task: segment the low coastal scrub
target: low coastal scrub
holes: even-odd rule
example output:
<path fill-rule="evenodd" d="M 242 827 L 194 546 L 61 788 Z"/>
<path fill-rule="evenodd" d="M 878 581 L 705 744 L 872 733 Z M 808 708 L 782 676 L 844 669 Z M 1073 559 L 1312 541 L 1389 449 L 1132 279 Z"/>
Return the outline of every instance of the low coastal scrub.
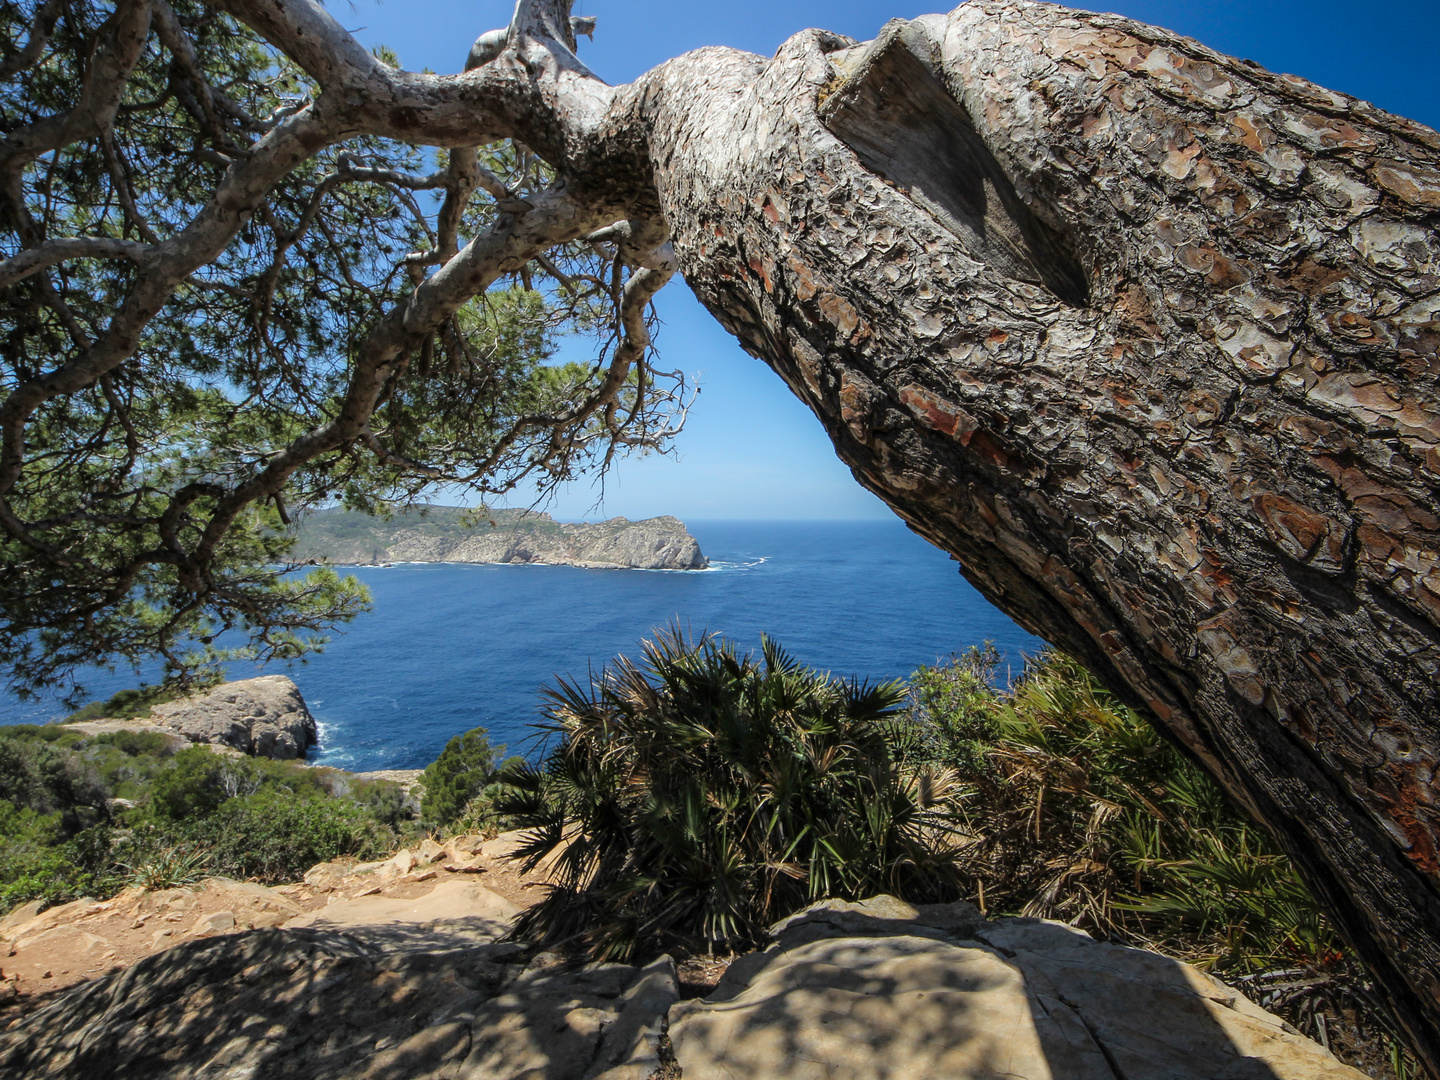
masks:
<path fill-rule="evenodd" d="M 93 702 L 75 711 L 66 719 L 67 723 L 101 719 L 124 720 L 148 717 L 154 706 L 176 700 L 187 695 L 219 684 L 221 678 L 218 673 L 212 672 L 185 680 L 168 681 L 119 691 L 106 700 Z"/>
<path fill-rule="evenodd" d="M 643 950 L 746 948 L 761 940 L 763 927 L 821 897 L 863 898 L 883 890 L 916 903 L 966 898 L 990 914 L 1060 919 L 1104 939 L 1157 950 L 1212 970 L 1373 1076 L 1413 1077 L 1394 1023 L 1284 854 L 1205 775 L 1140 716 L 1111 697 L 1073 660 L 1049 651 L 1032 660 L 1009 689 L 995 688 L 999 657 L 989 646 L 915 672 L 907 685 L 856 686 L 801 667 L 766 639 L 758 659 L 710 636 L 688 644 L 671 632 L 646 645 L 640 665 L 621 658 L 585 685 L 561 681 L 548 695 L 549 752 L 539 765 L 507 768 L 497 808 L 531 833 L 519 856 L 531 865 L 550 859 L 558 886 L 516 926 L 520 938 L 583 948 L 595 957 L 628 958 Z"/>
<path fill-rule="evenodd" d="M 919 670 L 912 675 L 909 718 L 932 761 L 952 770 L 961 796 L 955 803 L 957 824 L 966 838 L 959 861 L 972 885 L 968 896 L 993 915 L 1025 915 L 1063 920 L 1110 941 L 1157 950 L 1209 969 L 1357 1066 L 1376 1076 L 1414 1077 L 1417 1066 L 1404 1054 L 1398 1029 L 1368 980 L 1272 837 L 1249 821 L 1214 782 L 1138 714 L 1111 698 L 1075 660 L 1049 651 L 1034 659 L 1007 693 L 992 688 L 999 657 L 991 649 L 975 649 L 944 664 Z"/>
<path fill-rule="evenodd" d="M 545 728 L 558 739 L 542 765 L 510 768 L 501 777 L 509 788 L 497 808 L 532 835 L 518 854 L 532 864 L 551 856 L 558 885 L 517 924 L 517 934 L 547 943 L 584 941 L 595 956 L 619 959 L 688 939 L 740 949 L 757 943 L 771 922 L 822 897 L 859 898 L 886 891 L 918 900 L 957 900 L 964 890 L 953 813 L 898 712 L 906 697 L 903 685 L 844 682 L 802 667 L 767 638 L 757 658 L 709 635 L 692 644 L 671 632 L 645 644 L 641 666 L 621 658 L 586 686 L 562 681 L 550 694 Z"/>
<path fill-rule="evenodd" d="M 1160 947 L 1217 970 L 1244 974 L 1289 962 L 1325 963 L 1343 948 L 1292 866 L 1270 837 L 1243 816 L 1218 787 L 1144 719 L 1109 696 L 1073 659 L 1048 651 L 1032 661 L 1007 694 L 992 689 L 997 654 L 978 649 L 912 676 L 909 718 L 929 760 L 952 771 L 960 796 L 953 805 L 965 840 L 960 861 L 974 899 L 993 912 L 1064 920 L 1110 939 Z"/>
<path fill-rule="evenodd" d="M 496 764 L 504 754 L 504 747 L 491 747 L 486 729 L 478 727 L 450 739 L 436 761 L 426 768 L 422 777 L 421 818 L 426 828 L 449 833 L 492 833 L 507 824 L 495 807 L 503 789 L 497 782 L 500 771 Z M 524 765 L 524 758 L 512 757 L 501 768 L 516 769 Z"/>
<path fill-rule="evenodd" d="M 0 913 L 32 899 L 52 905 L 85 895 L 105 897 L 132 883 L 159 889 L 215 874 L 270 883 L 295 880 L 315 863 L 344 856 L 378 858 L 420 830 L 402 787 L 387 781 L 363 781 L 336 770 L 215 752 L 156 731 L 122 731 L 91 736 L 64 725 L 17 725 L 0 729 Z"/>

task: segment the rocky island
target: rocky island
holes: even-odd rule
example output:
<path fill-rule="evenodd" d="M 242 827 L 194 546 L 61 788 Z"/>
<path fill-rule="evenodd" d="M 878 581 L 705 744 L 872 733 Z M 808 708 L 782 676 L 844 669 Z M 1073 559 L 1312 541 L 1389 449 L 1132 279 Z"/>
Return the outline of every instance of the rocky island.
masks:
<path fill-rule="evenodd" d="M 387 519 L 337 508 L 316 512 L 301 522 L 293 559 L 349 566 L 404 562 L 529 563 L 601 568 L 704 570 L 709 562 L 681 521 L 669 515 L 632 522 L 621 516 L 597 523 L 561 523 L 544 513 L 511 509 L 480 511 L 456 507 L 429 506 L 413 508 Z"/>

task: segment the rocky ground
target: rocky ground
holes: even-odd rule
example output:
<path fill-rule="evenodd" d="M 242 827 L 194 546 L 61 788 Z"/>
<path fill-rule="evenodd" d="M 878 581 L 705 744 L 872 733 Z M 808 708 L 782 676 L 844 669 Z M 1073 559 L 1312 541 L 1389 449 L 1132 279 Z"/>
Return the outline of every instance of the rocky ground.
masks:
<path fill-rule="evenodd" d="M 134 887 L 107 901 L 80 900 L 39 913 L 34 903 L 20 907 L 0 922 L 0 1025 L 41 1006 L 66 987 L 129 967 L 140 960 L 181 943 L 257 929 L 306 926 L 409 925 L 450 918 L 474 918 L 477 912 L 493 908 L 497 920 L 507 920 L 533 901 L 545 880 L 543 872 L 525 875 L 505 855 L 511 840 L 461 835 L 442 845 L 427 841 L 388 860 L 372 864 L 328 863 L 313 867 L 302 883 L 272 887 L 212 877 L 190 887 L 147 892 Z"/>
<path fill-rule="evenodd" d="M 380 864 L 316 866 L 301 883 L 274 889 L 212 879 L 197 886 L 72 905 L 28 918 L 17 912 L 0 929 L 9 942 L 4 974 L 12 998 L 0 1023 L 0 1076 L 93 1079 L 134 1077 L 212 1080 L 280 1076 L 377 1080 L 737 1080 L 967 1080 L 1003 1076 L 1035 1080 L 1360 1080 L 1358 1074 L 1229 987 L 1184 964 L 1147 952 L 1103 944 L 1062 925 L 1029 919 L 986 920 L 967 903 L 915 908 L 893 898 L 820 904 L 774 927 L 771 947 L 732 962 L 691 960 L 689 987 L 668 956 L 645 965 L 583 964 L 501 940 L 512 918 L 544 888 L 544 870 L 523 876 L 503 857 L 517 841 L 513 835 L 425 843 Z"/>

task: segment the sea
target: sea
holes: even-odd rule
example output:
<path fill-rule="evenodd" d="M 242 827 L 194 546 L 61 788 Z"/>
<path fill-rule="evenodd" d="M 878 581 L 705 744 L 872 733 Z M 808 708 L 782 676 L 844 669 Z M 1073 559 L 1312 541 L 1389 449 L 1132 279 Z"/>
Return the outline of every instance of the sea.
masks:
<path fill-rule="evenodd" d="M 894 520 L 837 522 L 693 521 L 686 524 L 711 562 L 705 571 L 592 570 L 538 565 L 403 564 L 348 569 L 371 589 L 374 608 L 334 635 L 322 653 L 301 664 L 231 665 L 230 679 L 286 673 L 298 684 L 319 725 L 320 745 L 311 762 L 358 771 L 420 768 L 433 761 L 450 737 L 479 726 L 512 753 L 535 755 L 544 688 L 561 676 L 583 682 L 620 654 L 639 659 L 641 642 L 668 625 L 689 634 L 717 633 L 758 652 L 762 633 L 771 636 L 804 665 L 839 676 L 873 680 L 900 678 L 989 640 L 1001 653 L 1000 680 L 1017 673 L 1044 645 L 983 599 L 959 574 L 956 562 Z M 22 703 L 0 701 L 3 722 L 48 722 L 67 714 L 56 700 Z M 98 700 L 159 672 L 97 672 L 82 681 Z"/>

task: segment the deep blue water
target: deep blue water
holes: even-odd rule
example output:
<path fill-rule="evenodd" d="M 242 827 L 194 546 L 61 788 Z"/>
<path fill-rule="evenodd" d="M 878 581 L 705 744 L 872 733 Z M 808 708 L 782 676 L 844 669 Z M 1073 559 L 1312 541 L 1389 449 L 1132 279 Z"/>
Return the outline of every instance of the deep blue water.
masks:
<path fill-rule="evenodd" d="M 582 677 L 620 652 L 638 657 L 640 640 L 667 623 L 721 633 L 752 649 L 767 632 L 805 664 L 840 675 L 875 679 L 896 677 L 990 639 L 1015 669 L 1042 644 L 986 602 L 960 576 L 952 560 L 896 522 L 689 522 L 713 569 L 701 572 L 600 571 L 548 566 L 407 565 L 350 570 L 371 588 L 375 605 L 307 663 L 266 669 L 295 679 L 321 726 L 322 746 L 313 761 L 356 770 L 421 767 L 433 760 L 450 736 L 478 725 L 488 727 L 492 740 L 523 753 L 540 705 L 539 689 L 557 673 Z M 52 703 L 21 706 L 0 704 L 11 722 L 52 719 L 61 711 Z M 124 672 L 87 681 L 96 698 L 137 682 L 135 675 Z M 236 665 L 230 677 L 243 679 L 257 671 Z"/>

